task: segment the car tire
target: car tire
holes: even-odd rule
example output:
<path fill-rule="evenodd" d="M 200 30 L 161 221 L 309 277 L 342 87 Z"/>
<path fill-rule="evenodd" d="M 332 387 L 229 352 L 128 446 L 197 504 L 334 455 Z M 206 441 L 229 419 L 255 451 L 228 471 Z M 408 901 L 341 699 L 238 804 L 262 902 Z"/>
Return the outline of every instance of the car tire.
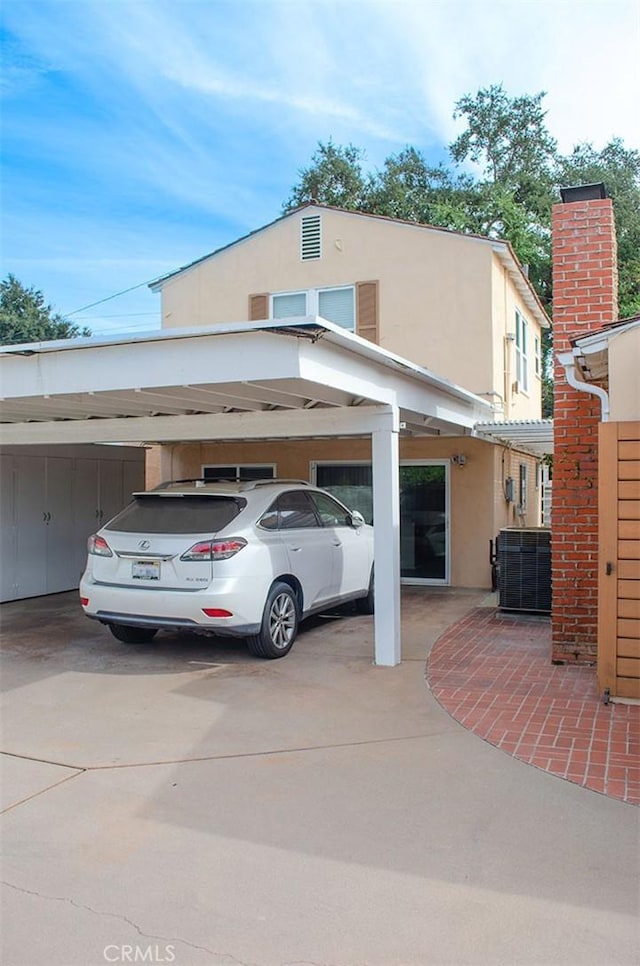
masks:
<path fill-rule="evenodd" d="M 252 656 L 269 659 L 275 659 L 283 657 L 290 651 L 297 635 L 299 620 L 299 608 L 295 593 L 289 585 L 282 582 L 276 582 L 271 589 L 266 601 L 259 633 L 248 638 L 246 643 Z"/>
<path fill-rule="evenodd" d="M 115 624 L 112 623 L 108 625 L 111 632 L 116 639 L 124 643 L 131 644 L 142 644 L 151 642 L 157 633 L 157 628 L 138 627 L 134 626 Z"/>
<path fill-rule="evenodd" d="M 363 615 L 374 615 L 374 573 L 372 568 L 367 596 L 356 599 L 355 604 L 357 612 Z"/>

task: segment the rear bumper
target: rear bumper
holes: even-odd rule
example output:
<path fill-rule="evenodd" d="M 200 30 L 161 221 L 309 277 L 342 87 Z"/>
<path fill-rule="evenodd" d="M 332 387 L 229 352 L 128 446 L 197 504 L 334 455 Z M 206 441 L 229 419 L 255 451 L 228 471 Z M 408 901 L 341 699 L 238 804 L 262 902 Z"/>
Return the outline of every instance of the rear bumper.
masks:
<path fill-rule="evenodd" d="M 105 624 L 110 624 L 171 630 L 190 630 L 195 633 L 207 633 L 224 636 L 243 637 L 257 634 L 260 629 L 260 623 L 241 625 L 202 624 L 188 618 L 173 618 L 167 617 L 159 618 L 127 613 L 111 612 L 98 610 L 95 614 L 85 611 L 87 617 Z"/>
<path fill-rule="evenodd" d="M 182 591 L 108 585 L 96 582 L 86 573 L 80 582 L 80 597 L 89 601 L 82 606 L 87 617 L 105 623 L 116 623 L 132 626 L 155 628 L 180 629 L 234 636 L 245 636 L 257 633 L 261 625 L 265 601 L 269 590 L 269 583 L 262 586 L 258 580 L 251 580 L 251 592 L 247 593 L 247 581 L 239 578 L 227 578 L 213 581 L 206 589 L 195 591 Z M 231 617 L 209 617 L 203 612 L 203 608 L 223 608 L 231 613 Z"/>

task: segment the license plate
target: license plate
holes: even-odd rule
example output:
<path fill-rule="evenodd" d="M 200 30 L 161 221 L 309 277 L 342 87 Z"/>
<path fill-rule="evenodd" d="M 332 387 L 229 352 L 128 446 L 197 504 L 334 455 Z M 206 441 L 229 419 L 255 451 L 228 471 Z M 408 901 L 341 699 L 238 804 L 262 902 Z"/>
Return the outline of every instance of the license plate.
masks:
<path fill-rule="evenodd" d="M 160 561 L 153 560 L 151 561 L 134 561 L 132 564 L 132 578 L 142 580 L 160 580 Z"/>

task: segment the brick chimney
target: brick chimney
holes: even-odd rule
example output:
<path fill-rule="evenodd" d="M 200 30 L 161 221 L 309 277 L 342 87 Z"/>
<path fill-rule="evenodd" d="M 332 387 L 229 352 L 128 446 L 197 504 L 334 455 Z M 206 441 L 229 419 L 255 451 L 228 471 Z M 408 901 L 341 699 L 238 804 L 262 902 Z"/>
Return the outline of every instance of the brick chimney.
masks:
<path fill-rule="evenodd" d="M 558 363 L 557 354 L 571 350 L 570 339 L 599 329 L 617 320 L 617 250 L 612 201 L 606 197 L 604 185 L 590 185 L 561 190 L 562 203 L 553 206 L 552 223 L 554 378 L 554 463 L 552 509 L 552 570 L 553 592 L 552 627 L 552 660 L 556 663 L 595 663 L 597 655 L 598 514 L 598 426 L 601 418 L 600 401 L 594 396 L 577 390 L 568 384 L 564 368 Z"/>

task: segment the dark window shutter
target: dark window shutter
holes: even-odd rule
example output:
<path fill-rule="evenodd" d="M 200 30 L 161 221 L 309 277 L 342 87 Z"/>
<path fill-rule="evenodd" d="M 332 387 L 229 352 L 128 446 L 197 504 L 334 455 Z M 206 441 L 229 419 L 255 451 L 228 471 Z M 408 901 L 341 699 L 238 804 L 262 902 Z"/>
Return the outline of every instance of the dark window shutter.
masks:
<path fill-rule="evenodd" d="M 261 294 L 254 294 L 249 296 L 249 320 L 254 321 L 268 319 L 269 315 L 269 293 L 263 293 Z"/>
<path fill-rule="evenodd" d="M 378 282 L 374 281 L 358 282 L 356 286 L 357 298 L 357 317 L 356 334 L 377 344 L 379 340 L 378 315 Z"/>

